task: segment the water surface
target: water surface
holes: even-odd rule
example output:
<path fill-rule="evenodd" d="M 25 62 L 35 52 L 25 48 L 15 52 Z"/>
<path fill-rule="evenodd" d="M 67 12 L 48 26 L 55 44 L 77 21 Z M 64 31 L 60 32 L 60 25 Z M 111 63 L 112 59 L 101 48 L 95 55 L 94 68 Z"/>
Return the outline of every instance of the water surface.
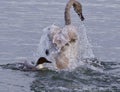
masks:
<path fill-rule="evenodd" d="M 83 12 L 86 19 L 84 22 L 84 24 L 86 27 L 89 40 L 92 45 L 95 56 L 98 58 L 102 66 L 102 67 L 91 65 L 79 67 L 75 70 L 71 72 L 59 72 L 48 70 L 42 70 L 38 72 L 28 71 L 28 72 L 11 69 L 8 69 L 0 67 L 0 92 L 120 92 L 120 35 L 120 0 L 103 0 L 89 1 L 79 0 L 83 6 Z M 0 0 L 0 65 L 17 62 L 21 61 L 21 59 L 26 59 L 31 62 L 34 58 L 34 54 L 37 49 L 41 35 L 41 30 L 47 26 L 52 24 L 56 24 L 60 26 L 64 26 L 64 19 L 63 14 L 65 5 L 68 0 L 57 0 L 59 1 L 53 0 Z M 81 24 L 79 19 L 72 9 L 71 14 L 72 12 L 72 19 L 74 25 L 79 25 Z"/>

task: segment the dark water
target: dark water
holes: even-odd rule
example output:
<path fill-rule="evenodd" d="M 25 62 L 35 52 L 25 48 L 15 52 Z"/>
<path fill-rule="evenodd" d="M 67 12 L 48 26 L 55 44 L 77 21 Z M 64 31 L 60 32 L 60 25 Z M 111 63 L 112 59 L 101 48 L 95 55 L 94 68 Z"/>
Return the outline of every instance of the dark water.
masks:
<path fill-rule="evenodd" d="M 86 64 L 86 66 L 80 66 L 75 70 L 71 72 L 65 71 L 58 72 L 49 70 L 33 71 L 22 71 L 14 69 L 13 66 L 7 65 L 5 64 L 19 62 L 23 59 L 26 59 L 31 62 L 34 58 L 34 53 L 36 52 L 37 48 L 39 42 L 42 29 L 54 23 L 55 24 L 62 26 L 64 25 L 64 20 L 63 16 L 64 10 L 65 5 L 68 0 L 0 0 L 0 65 L 2 65 L 0 68 L 0 92 L 120 92 L 120 35 L 120 0 L 103 0 L 89 1 L 79 0 L 83 5 L 83 10 L 86 20 L 84 23 L 86 27 L 89 40 L 93 47 L 94 55 L 99 59 L 100 67 L 98 63 L 94 63 Z M 80 25 L 80 21 L 76 14 L 75 15 L 72 9 L 72 19 L 74 24 Z"/>

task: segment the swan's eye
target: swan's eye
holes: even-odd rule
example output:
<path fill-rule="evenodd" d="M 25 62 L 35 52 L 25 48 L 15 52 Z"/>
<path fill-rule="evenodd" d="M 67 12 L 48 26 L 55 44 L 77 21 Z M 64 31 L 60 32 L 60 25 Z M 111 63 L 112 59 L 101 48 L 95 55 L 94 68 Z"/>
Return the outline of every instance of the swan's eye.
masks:
<path fill-rule="evenodd" d="M 49 55 L 49 51 L 50 50 L 46 49 L 45 54 L 48 55 Z"/>

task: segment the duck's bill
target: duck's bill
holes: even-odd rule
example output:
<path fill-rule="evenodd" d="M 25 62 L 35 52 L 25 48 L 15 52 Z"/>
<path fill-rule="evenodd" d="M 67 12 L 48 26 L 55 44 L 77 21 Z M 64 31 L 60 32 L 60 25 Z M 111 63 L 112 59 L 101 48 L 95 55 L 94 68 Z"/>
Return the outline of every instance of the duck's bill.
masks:
<path fill-rule="evenodd" d="M 53 63 L 50 61 L 46 61 L 46 63 Z"/>

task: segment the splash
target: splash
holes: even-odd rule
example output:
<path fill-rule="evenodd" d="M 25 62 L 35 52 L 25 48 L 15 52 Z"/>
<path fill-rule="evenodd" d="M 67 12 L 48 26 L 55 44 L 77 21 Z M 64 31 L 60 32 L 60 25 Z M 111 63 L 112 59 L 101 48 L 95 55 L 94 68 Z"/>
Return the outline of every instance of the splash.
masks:
<path fill-rule="evenodd" d="M 84 60 L 90 58 L 95 58 L 95 57 L 91 48 L 91 44 L 89 42 L 86 32 L 86 28 L 83 23 L 79 28 L 75 28 L 77 29 L 77 34 L 78 38 L 76 42 L 73 44 L 74 43 L 70 44 L 67 48 L 66 46 L 67 49 L 65 53 L 66 56 L 69 57 L 70 62 L 69 66 L 68 70 L 69 68 L 69 70 L 74 69 L 79 66 L 84 64 Z M 61 30 L 58 26 L 54 25 L 52 25 L 43 29 L 43 32 L 40 39 L 40 42 L 39 42 L 37 51 L 34 56 L 35 56 L 35 60 L 36 62 L 38 58 L 41 57 L 45 57 L 49 60 L 52 61 L 52 64 L 48 65 L 50 64 L 45 64 L 45 66 L 51 69 L 55 70 L 57 69 L 56 66 L 56 62 L 54 58 L 57 56 L 55 55 L 59 53 L 59 49 L 57 48 L 56 47 L 49 38 L 49 36 L 50 32 L 54 31 L 57 33 L 59 29 L 60 30 Z M 45 54 L 46 50 L 49 50 L 49 52 L 51 54 L 47 55 Z M 71 25 L 70 24 L 70 28 L 72 29 L 75 27 Z M 54 30 L 58 30 L 56 31 Z"/>
<path fill-rule="evenodd" d="M 95 57 L 92 50 L 91 45 L 89 42 L 86 31 L 87 31 L 85 26 L 83 23 L 80 28 L 79 26 L 79 31 L 80 29 L 79 34 L 79 40 L 80 44 L 79 48 L 80 54 L 81 59 L 90 58 L 95 58 Z"/>

